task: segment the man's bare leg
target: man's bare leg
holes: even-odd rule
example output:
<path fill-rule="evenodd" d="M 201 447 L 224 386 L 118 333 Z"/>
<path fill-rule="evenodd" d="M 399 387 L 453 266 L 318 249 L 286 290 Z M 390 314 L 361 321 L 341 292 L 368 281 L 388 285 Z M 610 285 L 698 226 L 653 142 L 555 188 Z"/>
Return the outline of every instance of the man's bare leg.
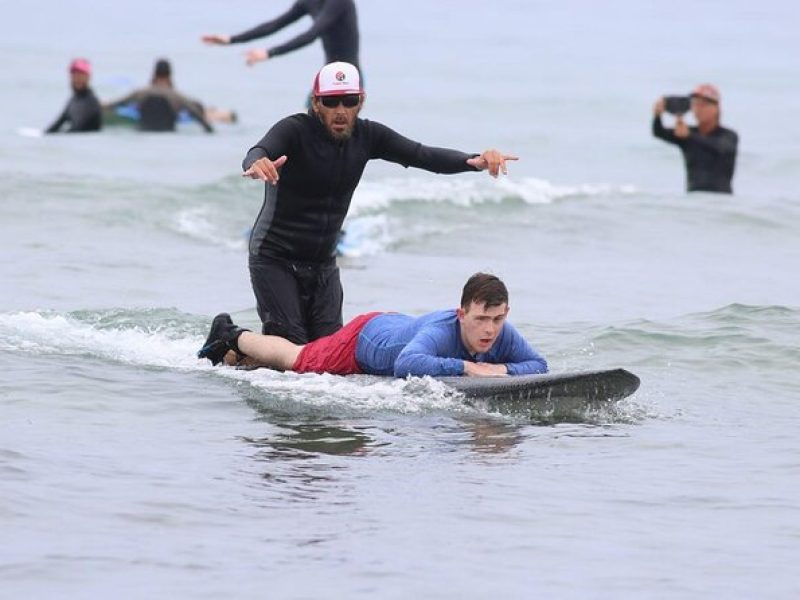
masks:
<path fill-rule="evenodd" d="M 244 330 L 239 336 L 237 342 L 238 347 L 241 352 L 256 363 L 271 368 L 286 371 L 291 370 L 304 346 L 295 344 L 279 336 L 265 335 Z"/>

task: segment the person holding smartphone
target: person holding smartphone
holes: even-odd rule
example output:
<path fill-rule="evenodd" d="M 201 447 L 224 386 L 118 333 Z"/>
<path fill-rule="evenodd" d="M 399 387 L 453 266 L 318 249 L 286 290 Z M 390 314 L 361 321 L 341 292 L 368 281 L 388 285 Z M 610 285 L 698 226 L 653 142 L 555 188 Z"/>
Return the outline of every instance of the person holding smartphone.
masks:
<path fill-rule="evenodd" d="M 731 182 L 734 173 L 738 142 L 738 134 L 734 131 L 720 125 L 720 107 L 721 97 L 718 89 L 710 84 L 703 84 L 696 87 L 688 97 L 668 96 L 659 98 L 654 105 L 654 118 L 652 124 L 652 132 L 655 137 L 676 145 L 681 149 L 686 167 L 688 191 L 706 191 L 732 194 Z M 664 128 L 661 117 L 664 112 L 675 114 L 676 120 L 674 129 Z M 691 109 L 697 123 L 697 127 L 690 127 L 684 122 L 683 115 Z"/>
<path fill-rule="evenodd" d="M 249 243 L 249 269 L 263 333 L 280 336 L 301 345 L 338 331 L 342 326 L 343 293 L 335 253 L 337 240 L 355 189 L 369 160 L 380 159 L 443 174 L 488 170 L 494 178 L 507 171 L 506 162 L 518 158 L 493 150 L 472 154 L 449 149 L 430 147 L 404 137 L 381 123 L 359 118 L 365 97 L 358 69 L 350 63 L 334 62 L 323 67 L 313 80 L 310 110 L 281 119 L 247 153 L 242 164 L 243 176 L 265 182 L 264 202 L 251 232 Z"/>

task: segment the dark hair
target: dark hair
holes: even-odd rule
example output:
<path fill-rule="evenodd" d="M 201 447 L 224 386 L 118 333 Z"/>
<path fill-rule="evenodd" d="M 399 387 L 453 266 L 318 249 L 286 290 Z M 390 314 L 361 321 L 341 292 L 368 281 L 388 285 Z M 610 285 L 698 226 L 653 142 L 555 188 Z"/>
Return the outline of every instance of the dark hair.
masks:
<path fill-rule="evenodd" d="M 171 66 L 169 62 L 165 59 L 159 59 L 155 64 L 153 78 L 166 78 L 171 77 Z"/>
<path fill-rule="evenodd" d="M 500 306 L 508 303 L 508 292 L 504 283 L 497 277 L 493 275 L 479 272 L 471 276 L 467 281 L 463 289 L 461 300 L 461 306 L 464 310 L 468 309 L 473 302 L 486 307 Z"/>

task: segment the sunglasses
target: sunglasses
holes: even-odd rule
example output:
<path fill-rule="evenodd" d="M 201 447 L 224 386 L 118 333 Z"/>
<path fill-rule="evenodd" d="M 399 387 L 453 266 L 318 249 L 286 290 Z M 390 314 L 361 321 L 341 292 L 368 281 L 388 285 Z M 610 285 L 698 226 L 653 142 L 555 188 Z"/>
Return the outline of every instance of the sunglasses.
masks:
<path fill-rule="evenodd" d="M 711 98 L 697 94 L 693 94 L 689 97 L 693 100 L 700 100 L 710 104 L 717 105 L 718 105 L 718 101 L 712 98 Z"/>
<path fill-rule="evenodd" d="M 327 96 L 318 96 L 319 101 L 327 108 L 336 108 L 341 104 L 347 108 L 353 108 L 359 105 L 361 98 L 360 94 L 347 94 L 349 95 Z"/>

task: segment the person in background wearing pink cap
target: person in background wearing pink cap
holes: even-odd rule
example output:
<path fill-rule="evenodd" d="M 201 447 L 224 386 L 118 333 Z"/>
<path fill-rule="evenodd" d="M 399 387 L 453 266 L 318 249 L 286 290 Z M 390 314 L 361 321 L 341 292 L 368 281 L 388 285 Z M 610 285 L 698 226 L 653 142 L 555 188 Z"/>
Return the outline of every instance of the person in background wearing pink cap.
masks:
<path fill-rule="evenodd" d="M 437 173 L 449 174 L 487 170 L 494 177 L 507 172 L 506 161 L 518 159 L 495 150 L 472 154 L 449 149 L 426 146 L 406 138 L 380 123 L 358 118 L 365 98 L 358 69 L 350 63 L 335 62 L 322 67 L 312 84 L 312 104 L 308 112 L 295 114 L 278 121 L 247 153 L 243 163 L 243 176 L 265 181 L 264 202 L 251 232 L 249 244 L 249 270 L 264 334 L 278 335 L 300 345 L 338 331 L 342 326 L 343 293 L 335 254 L 337 239 L 356 187 L 369 160 L 380 159 Z"/>
<path fill-rule="evenodd" d="M 70 82 L 73 92 L 72 96 L 61 114 L 52 125 L 45 130 L 46 133 L 57 133 L 65 123 L 70 123 L 67 132 L 89 132 L 101 130 L 102 123 L 100 103 L 89 85 L 91 73 L 91 67 L 89 61 L 81 57 L 72 61 L 69 68 Z"/>
<path fill-rule="evenodd" d="M 732 193 L 731 181 L 734 173 L 738 142 L 738 136 L 736 132 L 720 125 L 720 94 L 717 88 L 710 84 L 701 84 L 691 94 L 691 110 L 697 122 L 697 127 L 690 127 L 684 122 L 682 114 L 677 114 L 675 128 L 669 130 L 662 125 L 661 116 L 665 109 L 665 101 L 664 97 L 658 99 L 655 104 L 652 131 L 655 137 L 676 145 L 681 149 L 686 166 L 688 191 L 705 191 L 725 193 Z"/>

